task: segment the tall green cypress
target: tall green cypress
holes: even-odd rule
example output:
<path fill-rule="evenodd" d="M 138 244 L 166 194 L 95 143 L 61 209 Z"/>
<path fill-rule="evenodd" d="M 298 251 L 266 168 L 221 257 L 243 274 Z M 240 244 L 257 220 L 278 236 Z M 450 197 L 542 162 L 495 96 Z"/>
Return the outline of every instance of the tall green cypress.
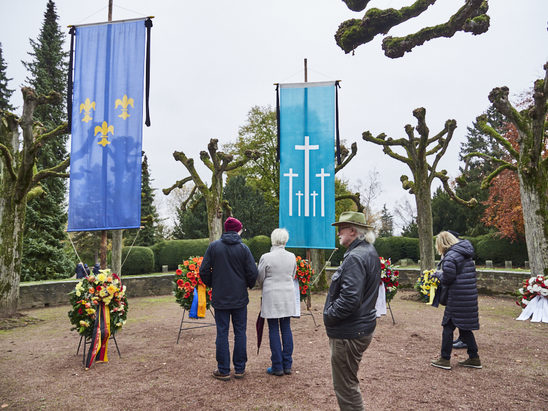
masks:
<path fill-rule="evenodd" d="M 8 82 L 13 79 L 7 77 L 6 71 L 7 67 L 4 60 L 3 56 L 2 47 L 2 43 L 0 43 L 0 110 L 4 110 L 13 111 L 14 107 L 9 102 L 10 98 L 14 91 L 8 88 Z"/>
<path fill-rule="evenodd" d="M 143 227 L 139 233 L 134 245 L 143 246 L 152 246 L 156 240 L 156 228 L 159 217 L 154 202 L 155 195 L 154 190 L 151 186 L 151 180 L 147 156 L 143 153 L 141 187 L 141 223 Z M 133 244 L 137 230 L 128 230 L 124 242 L 126 246 Z"/>
<path fill-rule="evenodd" d="M 44 194 L 28 203 L 24 235 L 23 256 L 21 280 L 58 278 L 72 275 L 74 264 L 69 257 L 70 251 L 66 249 L 67 235 L 65 231 L 67 219 L 66 206 L 66 180 L 61 178 L 51 178 L 42 183 Z M 32 52 L 28 52 L 32 58 L 30 62 L 23 63 L 29 72 L 26 82 L 40 94 L 47 94 L 54 91 L 66 96 L 67 63 L 68 53 L 63 50 L 65 35 L 60 29 L 54 1 L 48 0 L 44 20 L 38 39 L 30 41 Z M 67 154 L 66 146 L 68 135 L 64 135 L 50 141 L 39 150 L 37 157 L 37 170 L 49 168 L 57 164 L 66 158 Z M 64 101 L 58 105 L 37 107 L 34 120 L 39 122 L 48 130 L 53 128 L 66 121 L 66 106 Z"/>

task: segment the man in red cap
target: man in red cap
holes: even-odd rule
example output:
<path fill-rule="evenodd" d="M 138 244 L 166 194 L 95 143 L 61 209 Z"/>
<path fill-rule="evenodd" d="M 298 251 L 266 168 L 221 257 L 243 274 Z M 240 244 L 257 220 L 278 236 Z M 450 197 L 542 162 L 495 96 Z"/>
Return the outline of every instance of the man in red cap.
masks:
<path fill-rule="evenodd" d="M 249 249 L 242 241 L 240 236 L 243 230 L 241 222 L 237 219 L 230 217 L 224 223 L 225 231 L 219 240 L 212 242 L 207 249 L 200 268 L 200 275 L 206 286 L 212 287 L 212 304 L 215 310 L 215 319 L 217 331 L 216 344 L 216 356 L 218 367 L 213 373 L 213 377 L 222 380 L 230 380 L 230 356 L 228 336 L 231 317 L 234 331 L 233 363 L 234 367 L 234 377 L 239 379 L 244 377 L 247 359 L 246 342 L 247 308 L 249 300 L 247 288 L 251 289 L 255 284 L 258 272 L 254 259 Z"/>

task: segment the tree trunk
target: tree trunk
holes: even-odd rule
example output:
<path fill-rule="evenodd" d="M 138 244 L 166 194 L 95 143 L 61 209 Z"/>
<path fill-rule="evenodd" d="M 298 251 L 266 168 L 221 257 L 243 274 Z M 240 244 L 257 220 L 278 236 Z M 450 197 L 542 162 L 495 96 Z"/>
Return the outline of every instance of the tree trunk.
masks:
<path fill-rule="evenodd" d="M 311 265 L 313 270 L 315 274 L 321 271 L 325 264 L 325 254 L 323 249 L 311 249 Z M 327 289 L 327 277 L 325 271 L 320 274 L 320 277 L 317 282 L 314 288 L 315 290 L 322 291 Z"/>
<path fill-rule="evenodd" d="M 122 238 L 123 230 L 112 230 L 112 272 L 121 275 L 122 261 L 122 250 L 123 242 Z"/>
<path fill-rule="evenodd" d="M 0 190 L 0 317 L 8 317 L 16 314 L 19 295 L 19 290 L 22 249 L 23 243 L 23 228 L 26 209 L 26 196 L 22 201 L 18 203 L 14 201 L 14 184 L 6 178 L 6 172 L 4 176 Z"/>
<path fill-rule="evenodd" d="M 223 231 L 222 216 L 222 211 L 219 199 L 214 195 L 210 195 L 206 200 L 206 205 L 208 217 L 209 239 L 210 243 L 217 240 L 221 237 Z"/>
<path fill-rule="evenodd" d="M 435 260 L 433 244 L 433 232 L 432 213 L 431 202 L 430 187 L 423 187 L 419 185 L 426 182 L 417 178 L 415 180 L 415 196 L 417 211 L 417 220 L 419 239 L 419 245 L 421 264 L 420 262 L 421 271 L 433 269 L 435 266 Z"/>
<path fill-rule="evenodd" d="M 540 183 L 540 193 L 530 181 L 525 181 L 526 177 L 519 173 L 520 190 L 525 232 L 530 267 L 532 275 L 548 275 L 548 241 L 547 237 L 548 229 L 548 217 L 544 214 L 548 211 L 540 205 L 543 203 L 546 204 L 546 194 L 545 190 Z"/>

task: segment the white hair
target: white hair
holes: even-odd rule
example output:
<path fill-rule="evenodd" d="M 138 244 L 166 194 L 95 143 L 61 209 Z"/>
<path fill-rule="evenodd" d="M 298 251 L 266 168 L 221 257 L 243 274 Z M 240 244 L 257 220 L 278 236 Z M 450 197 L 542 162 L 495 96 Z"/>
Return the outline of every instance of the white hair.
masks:
<path fill-rule="evenodd" d="M 271 242 L 273 246 L 281 246 L 279 245 L 285 246 L 289 238 L 289 234 L 287 230 L 284 228 L 276 228 L 271 234 Z"/>
<path fill-rule="evenodd" d="M 365 240 L 367 243 L 372 244 L 375 242 L 376 237 L 373 229 L 362 227 L 354 226 L 354 228 L 358 234 L 357 238 L 360 240 Z"/>

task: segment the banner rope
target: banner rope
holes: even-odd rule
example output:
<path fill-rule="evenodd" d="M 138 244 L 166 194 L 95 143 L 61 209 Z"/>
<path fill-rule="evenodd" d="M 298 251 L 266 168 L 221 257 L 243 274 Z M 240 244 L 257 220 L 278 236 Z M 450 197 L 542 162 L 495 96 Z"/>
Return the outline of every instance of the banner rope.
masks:
<path fill-rule="evenodd" d="M 315 286 L 317 283 L 320 277 L 321 273 L 325 271 L 326 268 L 328 263 L 333 255 L 338 249 L 339 248 L 335 248 L 332 252 L 328 259 L 327 259 L 325 264 L 320 272 L 316 274 L 310 283 L 311 286 Z"/>
<path fill-rule="evenodd" d="M 139 234 L 141 230 L 141 228 L 140 226 L 137 232 L 134 240 L 130 247 L 130 248 L 125 258 L 120 267 L 120 271 L 121 270 L 124 264 L 131 252 L 137 239 Z M 121 273 L 120 274 L 121 276 Z"/>

